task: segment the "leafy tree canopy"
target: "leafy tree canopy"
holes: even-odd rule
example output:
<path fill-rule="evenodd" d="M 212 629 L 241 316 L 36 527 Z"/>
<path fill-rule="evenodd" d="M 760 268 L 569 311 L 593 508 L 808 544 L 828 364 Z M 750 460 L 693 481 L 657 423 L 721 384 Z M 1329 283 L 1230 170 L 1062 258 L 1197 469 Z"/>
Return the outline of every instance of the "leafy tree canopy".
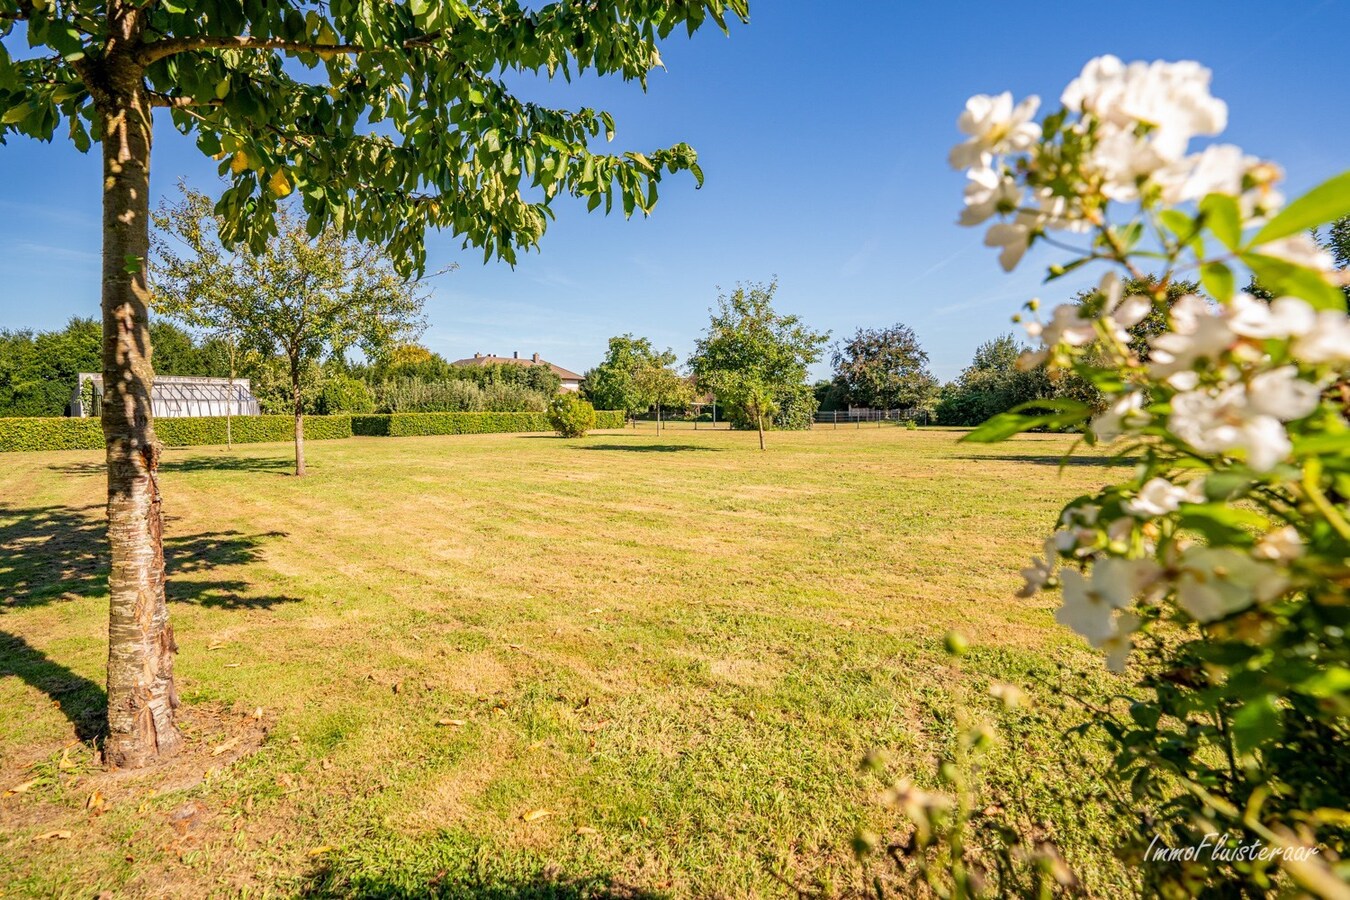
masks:
<path fill-rule="evenodd" d="M 513 0 L 337 0 L 322 4 L 236 0 L 118 3 L 113 15 L 101 0 L 0 0 L 0 138 L 12 131 L 47 141 L 64 132 L 81 152 L 103 137 L 96 105 L 132 83 L 206 154 L 220 160 L 220 173 L 232 181 L 217 207 L 225 241 L 248 240 L 256 253 L 281 232 L 273 218 L 283 197 L 297 196 L 311 237 L 332 226 L 363 241 L 383 242 L 404 272 L 425 264 L 424 236 L 427 229 L 450 230 L 486 254 L 514 261 L 518 249 L 536 246 L 551 215 L 550 205 L 561 193 L 588 198 L 590 208 L 619 204 L 626 215 L 652 210 L 662 175 L 687 170 L 702 182 L 694 150 L 684 143 L 643 153 L 593 153 L 593 139 L 615 135 L 613 118 L 595 109 L 559 110 L 518 98 L 506 81 L 511 73 L 616 75 L 641 82 L 662 62 L 656 43 L 678 29 L 692 33 L 708 19 L 726 31 L 728 16 L 748 20 L 747 0 L 608 0 L 531 5 Z M 9 47 L 18 22 L 28 48 Z"/>
<path fill-rule="evenodd" d="M 738 285 L 732 293 L 720 296 L 705 335 L 697 343 L 689 364 L 701 389 L 712 391 L 722 403 L 740 410 L 759 430 L 762 449 L 765 423 L 784 402 L 811 399 L 811 390 L 805 385 L 809 366 L 818 361 L 829 334 L 812 331 L 796 315 L 782 315 L 771 306 L 777 285 L 775 281 Z"/>
<path fill-rule="evenodd" d="M 672 403 L 677 388 L 674 382 L 680 380 L 673 368 L 677 358 L 671 350 L 657 351 L 649 339 L 628 334 L 611 337 L 604 361 L 584 375 L 582 391 L 595 408 L 621 410 L 628 412 L 643 410 L 658 402 Z"/>
<path fill-rule="evenodd" d="M 928 355 L 922 348 L 915 332 L 903 323 L 888 328 L 860 329 L 848 340 L 835 346 L 832 359 L 836 377 L 848 402 L 861 406 L 882 409 L 898 409 L 922 406 L 936 391 L 937 381 L 928 370 Z"/>

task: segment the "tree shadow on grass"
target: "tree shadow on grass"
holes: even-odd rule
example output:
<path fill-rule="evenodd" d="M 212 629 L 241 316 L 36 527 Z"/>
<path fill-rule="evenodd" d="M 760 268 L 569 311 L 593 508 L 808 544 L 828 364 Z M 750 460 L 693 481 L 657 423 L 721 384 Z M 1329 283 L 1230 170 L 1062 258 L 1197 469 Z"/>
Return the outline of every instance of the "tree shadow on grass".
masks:
<path fill-rule="evenodd" d="M 58 706 L 74 727 L 77 738 L 83 741 L 92 740 L 101 733 L 103 716 L 107 701 L 105 688 L 54 661 L 32 646 L 22 637 L 0 630 L 0 678 L 15 676 L 34 688 L 48 695 Z"/>
<path fill-rule="evenodd" d="M 632 445 L 616 444 L 588 444 L 574 449 L 589 451 L 612 451 L 650 453 L 667 453 L 691 451 L 708 452 L 721 452 L 722 448 L 690 444 L 636 444 Z"/>
<path fill-rule="evenodd" d="M 12 611 L 82 598 L 107 597 L 109 560 L 103 507 L 20 507 L 0 502 L 0 618 Z M 260 559 L 267 540 L 285 537 L 284 531 L 249 535 L 233 531 L 167 537 L 164 542 L 167 572 L 166 599 L 229 610 L 268 609 L 282 603 L 299 602 L 300 598 L 274 595 L 250 596 L 247 580 L 193 577 L 223 567 L 244 565 Z M 19 636 L 0 630 L 0 678 L 11 674 L 51 697 L 74 726 L 81 740 L 95 737 L 107 703 L 104 689 L 46 656 Z"/>
<path fill-rule="evenodd" d="M 281 474 L 290 474 L 294 468 L 294 458 L 282 457 L 263 457 L 259 458 L 222 455 L 218 456 L 197 456 L 180 459 L 162 459 L 159 466 L 160 473 L 216 471 L 225 472 L 275 472 Z M 48 467 L 51 471 L 71 475 L 97 475 L 106 472 L 106 464 L 101 461 L 76 462 L 53 464 Z"/>
<path fill-rule="evenodd" d="M 298 895 L 309 900 L 427 900 L 431 898 L 472 898 L 476 900 L 613 900 L 664 900 L 668 895 L 649 891 L 599 876 L 568 877 L 553 873 L 546 868 L 534 876 L 512 877 L 479 873 L 451 873 L 444 871 L 421 881 L 411 877 L 374 876 L 369 874 L 347 875 L 329 864 L 309 875 Z"/>
<path fill-rule="evenodd" d="M 1138 462 L 1136 458 L 1073 456 L 1066 459 L 1062 456 L 1050 455 L 1006 454 L 991 454 L 989 455 L 968 455 L 956 457 L 958 459 L 982 462 L 1001 461 L 1058 467 L 1116 467 L 1133 466 Z"/>
<path fill-rule="evenodd" d="M 0 615 L 13 609 L 44 605 L 55 601 L 107 595 L 109 558 L 103 507 L 20 507 L 0 502 Z M 266 541 L 287 536 L 283 531 L 248 535 L 235 530 L 166 537 L 164 541 L 169 600 L 230 609 L 269 608 L 285 602 L 298 602 L 299 598 L 280 596 L 245 596 L 250 583 L 237 579 L 175 578 L 181 575 L 194 575 L 223 567 L 245 565 L 261 558 Z"/>

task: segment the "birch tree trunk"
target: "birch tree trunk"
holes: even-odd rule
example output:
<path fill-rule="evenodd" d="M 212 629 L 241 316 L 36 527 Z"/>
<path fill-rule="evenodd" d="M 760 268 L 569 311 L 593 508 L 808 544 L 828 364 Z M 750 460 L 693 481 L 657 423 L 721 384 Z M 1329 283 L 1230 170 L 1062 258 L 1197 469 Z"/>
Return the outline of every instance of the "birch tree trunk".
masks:
<path fill-rule="evenodd" d="M 293 396 L 293 404 L 295 423 L 294 443 L 295 449 L 295 473 L 297 477 L 303 477 L 306 473 L 304 452 L 303 415 L 303 401 L 298 357 L 292 356 L 290 361 L 291 365 Z"/>
<path fill-rule="evenodd" d="M 106 445 L 108 487 L 107 524 L 111 558 L 108 674 L 108 733 L 104 749 L 106 762 L 113 767 L 141 767 L 173 752 L 182 742 L 174 717 L 178 701 L 172 668 L 176 647 L 165 600 L 165 574 L 162 541 L 163 518 L 157 476 L 160 447 L 154 431 L 151 398 L 153 380 L 145 267 L 148 253 L 149 173 L 151 142 L 151 109 L 139 66 L 129 53 L 143 30 L 143 11 L 127 3 L 111 3 L 108 53 L 81 71 L 96 103 L 102 126 L 103 174 L 102 357 L 104 395 L 101 416 Z"/>

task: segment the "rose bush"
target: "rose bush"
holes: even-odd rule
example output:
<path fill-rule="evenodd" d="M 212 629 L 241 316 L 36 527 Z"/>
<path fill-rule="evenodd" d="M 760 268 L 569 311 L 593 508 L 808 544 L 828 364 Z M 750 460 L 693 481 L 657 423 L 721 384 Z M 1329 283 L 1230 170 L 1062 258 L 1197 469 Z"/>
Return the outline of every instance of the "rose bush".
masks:
<path fill-rule="evenodd" d="M 968 178 L 960 224 L 986 227 L 985 242 L 1011 271 L 1032 245 L 1045 243 L 1066 253 L 1050 280 L 1095 262 L 1108 268 L 1088 302 L 1060 305 L 1043 316 L 1035 300 L 1020 317 L 1037 346 L 1020 364 L 1083 379 L 1101 392 L 1103 409 L 1066 399 L 1033 401 L 978 427 L 966 440 L 999 441 L 1032 427 L 1080 428 L 1087 444 L 1110 445 L 1137 463 L 1132 478 L 1071 502 L 1027 569 L 1022 597 L 1058 591 L 1057 619 L 1102 652 L 1110 669 L 1127 674 L 1134 689 L 1076 729 L 1103 740 L 1122 811 L 1133 824 L 1117 851 L 1139 867 L 1145 893 L 1184 897 L 1217 890 L 1255 896 L 1297 887 L 1320 896 L 1347 896 L 1345 849 L 1350 830 L 1350 651 L 1350 427 L 1346 426 L 1350 332 L 1340 272 L 1309 231 L 1350 213 L 1350 173 L 1341 174 L 1287 205 L 1280 191 L 1281 169 L 1226 143 L 1192 149 L 1193 138 L 1218 135 L 1226 125 L 1227 106 L 1210 94 L 1210 72 L 1195 62 L 1126 63 L 1108 55 L 1091 61 L 1062 93 L 1060 108 L 1037 123 L 1038 98 L 1014 102 L 1010 94 L 971 97 L 957 124 L 966 137 L 949 158 Z M 1207 834 L 1231 848 L 1254 842 L 1273 851 L 1257 859 L 1220 851 L 1193 859 L 1155 851 L 1201 845 Z M 1129 329 L 1154 314 L 1166 327 L 1132 348 Z M 1205 293 L 1168 298 L 1168 284 L 1198 276 Z M 1156 285 L 1151 295 L 1125 295 L 1121 276 Z M 1235 290 L 1245 274 L 1273 300 Z"/>

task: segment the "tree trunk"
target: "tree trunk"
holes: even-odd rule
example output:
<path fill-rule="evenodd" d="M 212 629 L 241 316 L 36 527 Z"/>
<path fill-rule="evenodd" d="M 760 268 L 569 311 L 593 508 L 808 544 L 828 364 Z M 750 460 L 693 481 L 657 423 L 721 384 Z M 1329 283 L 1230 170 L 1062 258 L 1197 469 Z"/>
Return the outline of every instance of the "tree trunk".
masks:
<path fill-rule="evenodd" d="M 106 444 L 108 487 L 107 523 L 111 559 L 106 760 L 110 766 L 141 767 L 173 752 L 182 742 L 173 711 L 179 704 L 172 670 L 176 647 L 165 600 L 165 574 L 162 541 L 163 517 L 157 475 L 160 448 L 154 431 L 151 398 L 153 375 L 148 325 L 145 260 L 148 254 L 149 168 L 151 141 L 151 110 L 138 65 L 112 47 L 131 45 L 140 37 L 140 11 L 112 3 L 110 49 L 101 62 L 86 69 L 86 81 L 96 101 L 102 127 L 103 173 L 102 360 L 104 395 L 101 418 Z"/>
<path fill-rule="evenodd" d="M 765 435 L 762 411 L 756 406 L 756 417 L 760 450 L 765 451 Z"/>
<path fill-rule="evenodd" d="M 226 411 L 227 439 L 227 451 L 232 449 L 232 408 L 237 397 L 234 384 L 235 374 L 235 347 L 232 338 L 229 342 L 229 387 Z"/>
<path fill-rule="evenodd" d="M 295 426 L 294 442 L 295 450 L 295 473 L 297 477 L 303 477 L 306 473 L 304 452 L 303 417 L 303 401 L 300 380 L 299 358 L 292 356 L 291 365 Z"/>

